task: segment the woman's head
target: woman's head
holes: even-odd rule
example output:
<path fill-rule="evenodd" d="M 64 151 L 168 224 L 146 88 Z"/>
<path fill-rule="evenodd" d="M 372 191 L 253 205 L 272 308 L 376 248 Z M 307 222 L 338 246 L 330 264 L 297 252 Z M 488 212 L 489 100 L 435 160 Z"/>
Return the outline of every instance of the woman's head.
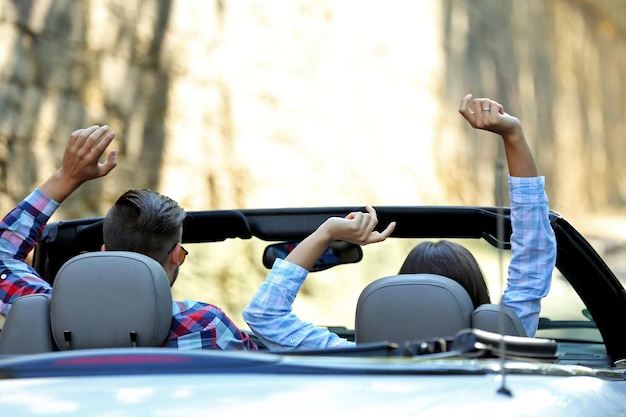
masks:
<path fill-rule="evenodd" d="M 469 250 L 460 244 L 445 240 L 435 242 L 423 242 L 413 248 L 406 258 L 398 274 L 424 273 L 438 274 L 452 279 L 460 284 L 469 294 L 475 308 L 483 304 L 490 303 L 489 293 L 481 270 L 476 260 Z"/>

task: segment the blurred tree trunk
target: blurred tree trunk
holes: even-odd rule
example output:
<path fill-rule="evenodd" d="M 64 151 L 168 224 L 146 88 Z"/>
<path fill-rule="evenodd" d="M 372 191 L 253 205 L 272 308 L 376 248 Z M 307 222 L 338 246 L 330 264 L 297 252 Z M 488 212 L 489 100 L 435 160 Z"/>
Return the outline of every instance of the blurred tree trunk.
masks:
<path fill-rule="evenodd" d="M 464 87 L 481 96 L 489 96 L 501 102 L 508 111 L 521 119 L 537 160 L 541 173 L 547 177 L 547 186 L 553 208 L 570 214 L 609 208 L 623 209 L 626 202 L 626 165 L 621 161 L 626 152 L 626 141 L 622 138 L 626 121 L 626 79 L 623 75 L 626 56 L 626 1 L 598 1 L 569 0 L 549 1 L 479 0 L 468 2 L 449 0 L 444 5 L 444 27 L 446 43 L 446 84 L 444 88 L 450 106 L 458 105 L 458 91 Z M 468 166 L 483 178 L 475 186 L 493 183 L 493 158 L 484 151 L 484 135 L 472 133 L 468 139 L 471 144 L 456 163 Z M 449 177 L 448 190 L 459 193 L 459 178 Z"/>

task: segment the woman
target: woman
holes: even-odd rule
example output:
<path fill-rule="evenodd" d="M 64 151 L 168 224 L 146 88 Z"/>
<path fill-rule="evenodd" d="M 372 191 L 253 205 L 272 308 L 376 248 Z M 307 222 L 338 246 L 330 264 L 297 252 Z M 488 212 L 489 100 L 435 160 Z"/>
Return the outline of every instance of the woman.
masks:
<path fill-rule="evenodd" d="M 547 295 L 556 258 L 556 240 L 549 222 L 548 199 L 544 189 L 545 177 L 539 176 L 532 153 L 527 143 L 519 120 L 505 112 L 502 105 L 488 98 L 474 98 L 469 94 L 462 99 L 459 112 L 473 128 L 494 132 L 502 137 L 509 170 L 509 189 L 511 205 L 511 220 L 513 232 L 511 237 L 512 255 L 508 270 L 507 286 L 501 302 L 515 311 L 529 336 L 535 336 L 539 317 L 541 299 Z M 365 212 L 354 212 L 343 218 L 329 218 L 295 248 L 284 260 L 276 260 L 266 280 L 243 311 L 243 317 L 255 334 L 271 349 L 307 348 L 312 349 L 346 346 L 355 344 L 323 328 L 301 320 L 292 311 L 292 304 L 310 269 L 332 241 L 341 240 L 362 245 L 384 241 L 394 230 L 395 222 L 390 223 L 382 233 L 374 230 L 378 222 L 375 210 L 368 205 Z M 399 273 L 437 273 L 456 280 L 465 287 L 476 306 L 490 302 L 485 281 L 475 259 L 467 249 L 448 241 L 420 244 L 409 254 Z"/>

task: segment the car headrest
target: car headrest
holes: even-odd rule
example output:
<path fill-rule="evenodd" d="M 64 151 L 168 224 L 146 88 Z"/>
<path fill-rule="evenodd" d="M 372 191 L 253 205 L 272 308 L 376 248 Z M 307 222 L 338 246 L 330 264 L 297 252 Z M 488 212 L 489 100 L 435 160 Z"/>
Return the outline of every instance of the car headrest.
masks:
<path fill-rule="evenodd" d="M 69 260 L 60 268 L 54 281 L 51 302 L 51 328 L 55 342 L 61 350 L 136 346 L 141 347 L 161 346 L 168 334 L 172 318 L 172 298 L 170 286 L 167 276 L 162 266 L 152 258 L 138 253 L 121 251 L 105 251 L 82 254 Z"/>
<path fill-rule="evenodd" d="M 495 304 L 482 304 L 473 311 L 472 318 L 472 327 L 494 333 L 501 333 L 505 335 L 528 337 L 521 321 L 513 310 L 507 306 Z"/>
<path fill-rule="evenodd" d="M 0 354 L 25 354 L 47 352 L 56 350 L 52 337 L 50 329 L 50 295 L 42 293 L 34 293 L 19 297 L 13 302 L 0 333 Z"/>
<path fill-rule="evenodd" d="M 460 330 L 471 327 L 471 317 L 474 309 L 472 301 L 463 287 L 452 279 L 434 274 L 399 274 L 378 279 L 364 288 L 357 302 L 355 325 L 355 337 L 357 343 L 384 341 L 400 343 L 411 340 L 420 340 L 438 337 L 452 337 Z"/>

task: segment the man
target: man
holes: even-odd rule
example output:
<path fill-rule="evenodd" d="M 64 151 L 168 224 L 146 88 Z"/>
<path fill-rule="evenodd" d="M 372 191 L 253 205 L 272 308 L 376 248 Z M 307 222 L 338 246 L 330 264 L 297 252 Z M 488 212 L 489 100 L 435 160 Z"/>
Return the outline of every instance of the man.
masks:
<path fill-rule="evenodd" d="M 85 182 L 107 175 L 117 166 L 116 152 L 112 150 L 108 154 L 105 162 L 98 161 L 115 137 L 109 126 L 95 126 L 73 132 L 66 147 L 61 168 L 9 213 L 0 224 L 0 314 L 6 315 L 14 301 L 21 296 L 34 293 L 50 293 L 53 289 L 25 259 L 37 243 L 46 223 L 62 202 Z M 174 200 L 149 190 L 130 190 L 122 195 L 106 215 L 103 227 L 103 250 L 126 250 L 142 253 L 155 259 L 164 267 L 171 286 L 176 279 L 179 269 L 187 253 L 180 243 L 185 212 Z M 257 348 L 248 335 L 240 331 L 221 309 L 213 305 L 189 300 L 173 302 L 172 323 L 167 339 L 163 346 L 184 349 L 256 350 Z"/>

